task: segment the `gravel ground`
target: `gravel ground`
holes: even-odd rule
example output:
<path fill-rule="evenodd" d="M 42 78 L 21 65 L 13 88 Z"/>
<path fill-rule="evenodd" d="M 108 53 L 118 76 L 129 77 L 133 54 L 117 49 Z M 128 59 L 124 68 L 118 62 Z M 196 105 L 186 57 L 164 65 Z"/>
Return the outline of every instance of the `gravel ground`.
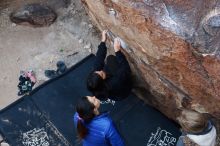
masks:
<path fill-rule="evenodd" d="M 57 20 L 50 27 L 36 28 L 25 26 L 17 25 L 9 21 L 9 14 L 17 7 L 24 5 L 28 1 L 22 0 L 1 0 L 0 5 L 0 65 L 1 69 L 0 76 L 0 110 L 19 98 L 17 95 L 18 90 L 17 87 L 19 74 L 21 70 L 27 70 L 32 69 L 36 73 L 37 81 L 35 87 L 49 79 L 44 74 L 45 69 L 56 69 L 56 62 L 60 60 L 64 61 L 68 67 L 73 65 L 91 53 L 94 53 L 100 40 L 101 34 L 91 22 L 88 16 L 82 6 L 80 1 L 69 0 L 71 1 L 63 0 L 29 0 L 28 3 L 38 2 L 45 3 L 51 7 L 54 8 L 58 15 Z"/>

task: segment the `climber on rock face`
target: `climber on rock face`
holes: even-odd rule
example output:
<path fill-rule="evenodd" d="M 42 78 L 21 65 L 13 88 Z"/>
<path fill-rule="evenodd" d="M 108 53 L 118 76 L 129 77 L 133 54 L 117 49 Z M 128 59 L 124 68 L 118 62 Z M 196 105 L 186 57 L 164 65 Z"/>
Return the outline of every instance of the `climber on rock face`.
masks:
<path fill-rule="evenodd" d="M 94 96 L 101 100 L 117 100 L 115 101 L 121 100 L 127 97 L 130 93 L 132 88 L 131 77 L 131 70 L 129 64 L 124 55 L 121 51 L 121 43 L 119 38 L 115 38 L 114 41 L 114 46 L 115 56 L 110 54 L 106 59 L 107 48 L 105 43 L 107 38 L 107 30 L 102 31 L 102 38 L 101 42 L 98 47 L 94 64 L 93 69 L 90 73 L 87 79 L 87 86 L 88 90 L 92 92 Z"/>

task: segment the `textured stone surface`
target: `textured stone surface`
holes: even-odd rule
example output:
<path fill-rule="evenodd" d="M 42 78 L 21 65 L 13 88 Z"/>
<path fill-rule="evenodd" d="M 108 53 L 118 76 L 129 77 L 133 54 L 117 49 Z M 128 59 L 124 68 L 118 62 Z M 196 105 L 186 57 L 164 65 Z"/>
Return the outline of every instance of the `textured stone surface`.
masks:
<path fill-rule="evenodd" d="M 46 6 L 39 4 L 28 4 L 26 5 L 11 13 L 11 14 L 10 18 L 12 22 L 19 24 L 27 24 L 35 26 L 40 26 L 38 27 L 44 26 L 48 26 L 54 22 L 57 17 L 56 13 L 53 10 Z"/>
<path fill-rule="evenodd" d="M 220 40 L 220 1 L 208 0 L 191 0 L 187 1 L 177 0 L 106 0 L 82 0 L 83 3 L 88 13 L 100 29 L 109 29 L 113 35 L 118 36 L 128 44 L 129 48 L 125 50 L 138 80 L 135 86 L 140 97 L 157 108 L 171 118 L 175 120 L 178 115 L 177 109 L 184 108 L 188 108 L 193 109 L 202 113 L 208 113 L 216 118 L 220 118 Z M 152 99 L 148 98 L 145 89 L 149 90 L 156 97 Z"/>

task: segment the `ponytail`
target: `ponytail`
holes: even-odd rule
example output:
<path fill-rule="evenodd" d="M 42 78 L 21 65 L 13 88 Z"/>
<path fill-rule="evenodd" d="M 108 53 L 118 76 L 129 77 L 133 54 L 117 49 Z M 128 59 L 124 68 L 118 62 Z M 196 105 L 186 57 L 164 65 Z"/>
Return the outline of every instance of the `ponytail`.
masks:
<path fill-rule="evenodd" d="M 88 133 L 88 129 L 86 128 L 86 124 L 90 122 L 95 116 L 94 111 L 95 106 L 91 103 L 88 100 L 86 96 L 81 98 L 80 98 L 77 103 L 76 108 L 76 110 L 78 114 L 77 129 L 77 131 L 79 139 L 81 139 L 85 138 L 85 137 Z"/>
<path fill-rule="evenodd" d="M 86 138 L 84 137 L 88 134 L 88 130 L 84 125 L 83 121 L 79 119 L 77 123 L 77 131 L 79 138 L 80 139 Z"/>

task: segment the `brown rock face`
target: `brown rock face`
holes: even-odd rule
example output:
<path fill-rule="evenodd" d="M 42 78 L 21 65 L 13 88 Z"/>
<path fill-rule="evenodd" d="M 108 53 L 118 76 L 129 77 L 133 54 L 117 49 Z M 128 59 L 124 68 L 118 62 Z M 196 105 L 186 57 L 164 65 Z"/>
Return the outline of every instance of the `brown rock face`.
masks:
<path fill-rule="evenodd" d="M 156 107 L 170 118 L 176 119 L 177 109 L 184 108 L 188 108 L 193 109 L 202 113 L 208 113 L 217 118 L 220 118 L 220 40 L 220 2 L 212 0 L 190 0 L 186 1 L 178 0 L 115 0 L 82 0 L 89 14 L 100 29 L 109 29 L 113 34 L 118 36 L 128 44 L 129 48 L 125 50 L 135 74 L 140 80 L 136 86 L 143 87 L 138 89 L 142 92 L 144 88 L 150 91 L 156 97 L 152 98 L 142 96 L 146 101 Z"/>

